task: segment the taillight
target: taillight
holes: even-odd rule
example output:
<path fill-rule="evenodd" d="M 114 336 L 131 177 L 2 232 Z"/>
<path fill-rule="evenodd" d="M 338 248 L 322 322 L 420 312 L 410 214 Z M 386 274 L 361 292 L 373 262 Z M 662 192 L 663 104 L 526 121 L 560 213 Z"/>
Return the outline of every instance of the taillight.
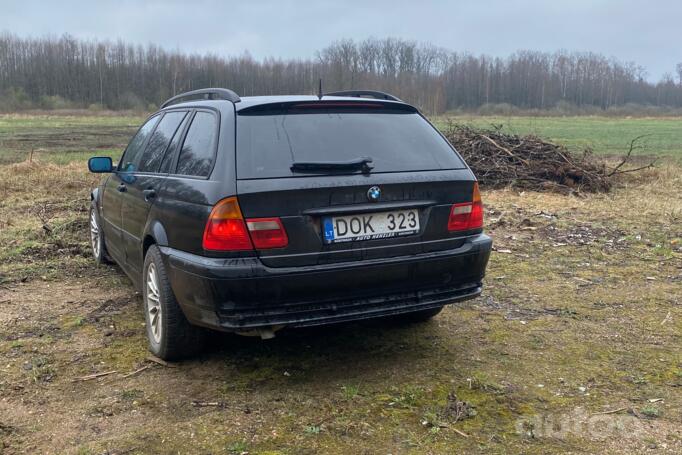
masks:
<path fill-rule="evenodd" d="M 222 200 L 217 203 L 212 210 L 206 225 L 203 238 L 203 248 L 207 250 L 224 251 L 253 250 L 253 246 L 236 197 L 231 197 Z"/>
<path fill-rule="evenodd" d="M 285 247 L 288 243 L 288 238 L 285 230 L 279 218 L 254 218 L 247 220 L 247 226 L 251 236 L 255 248 L 260 249 L 278 248 Z"/>
<path fill-rule="evenodd" d="M 482 228 L 484 220 L 484 212 L 482 200 L 479 189 L 478 183 L 474 182 L 473 194 L 472 201 L 472 211 L 470 217 L 470 229 Z"/>
<path fill-rule="evenodd" d="M 453 204 L 448 221 L 448 231 L 460 231 L 483 228 L 483 206 L 477 182 L 474 182 L 472 198 L 472 202 L 461 203 Z"/>
<path fill-rule="evenodd" d="M 259 249 L 280 248 L 288 245 L 288 237 L 280 219 L 276 218 L 262 218 L 244 219 L 236 197 L 231 197 L 222 200 L 215 205 L 210 215 L 205 228 L 203 239 L 203 248 L 207 250 L 220 251 L 237 251 Z"/>

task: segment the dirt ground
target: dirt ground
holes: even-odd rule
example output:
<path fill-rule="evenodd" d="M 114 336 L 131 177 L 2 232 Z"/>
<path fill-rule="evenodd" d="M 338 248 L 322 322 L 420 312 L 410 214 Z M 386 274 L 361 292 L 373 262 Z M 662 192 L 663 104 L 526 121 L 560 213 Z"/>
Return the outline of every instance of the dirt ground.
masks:
<path fill-rule="evenodd" d="M 612 193 L 579 197 L 506 190 L 484 192 L 487 229 L 496 242 L 482 296 L 468 304 L 449 307 L 429 324 L 407 325 L 389 321 L 342 325 L 329 328 L 283 331 L 270 341 L 217 334 L 205 354 L 194 360 L 166 366 L 149 361 L 144 338 L 141 298 L 115 266 L 96 267 L 90 259 L 87 238 L 88 190 L 95 181 L 82 164 L 23 163 L 0 165 L 0 453 L 132 454 L 137 453 L 392 453 L 682 453 L 682 167 L 665 163 L 621 183 Z"/>

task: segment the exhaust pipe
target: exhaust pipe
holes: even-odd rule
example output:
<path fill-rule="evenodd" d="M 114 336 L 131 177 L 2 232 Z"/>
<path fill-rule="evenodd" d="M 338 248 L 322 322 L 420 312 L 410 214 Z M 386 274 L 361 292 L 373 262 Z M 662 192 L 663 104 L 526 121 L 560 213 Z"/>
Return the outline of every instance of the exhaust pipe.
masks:
<path fill-rule="evenodd" d="M 243 336 L 248 336 L 253 337 L 258 336 L 263 340 L 267 340 L 275 338 L 275 333 L 284 327 L 284 325 L 277 325 L 273 326 L 265 327 L 262 328 L 244 331 L 239 331 L 234 333 Z"/>
<path fill-rule="evenodd" d="M 266 340 L 275 338 L 275 333 L 272 329 L 268 328 L 267 329 L 263 329 L 258 331 L 260 336 L 262 340 Z"/>

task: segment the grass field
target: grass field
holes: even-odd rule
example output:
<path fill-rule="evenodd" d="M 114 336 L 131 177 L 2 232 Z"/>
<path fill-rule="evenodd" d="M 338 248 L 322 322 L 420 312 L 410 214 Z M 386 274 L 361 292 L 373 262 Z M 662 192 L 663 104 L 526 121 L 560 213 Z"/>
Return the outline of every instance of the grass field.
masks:
<path fill-rule="evenodd" d="M 464 305 L 449 307 L 429 324 L 405 325 L 387 321 L 283 332 L 270 341 L 227 335 L 216 335 L 204 356 L 167 367 L 148 361 L 140 296 L 116 266 L 94 266 L 87 235 L 88 194 L 99 177 L 88 174 L 83 160 L 92 150 L 117 156 L 141 117 L 34 117 L 0 116 L 0 453 L 146 454 L 151 453 L 275 454 L 628 453 L 682 453 L 682 167 L 673 160 L 620 181 L 611 193 L 579 197 L 508 190 L 483 191 L 487 230 L 495 242 L 482 297 Z M 584 136 L 615 144 L 629 127 L 605 128 L 613 119 L 553 119 L 542 126 L 577 143 Z M 666 138 L 666 147 L 650 154 L 681 154 L 679 133 Z M 673 124 L 650 121 L 649 131 L 669 131 Z M 587 121 L 583 135 L 573 125 Z M 530 119 L 514 119 L 518 128 Z M 33 148 L 34 162 L 25 161 Z"/>
<path fill-rule="evenodd" d="M 111 154 L 116 160 L 130 137 L 145 118 L 143 114 L 133 115 L 44 115 L 0 114 L 0 164 L 23 161 L 27 158 L 31 151 L 42 160 L 62 164 L 74 160 L 83 161 L 94 154 Z M 461 117 L 436 117 L 432 119 L 437 127 L 444 127 L 451 120 L 486 128 L 501 125 L 505 131 L 517 134 L 534 134 L 565 145 L 572 151 L 580 152 L 589 147 L 597 154 L 616 155 L 626 153 L 631 140 L 638 136 L 646 135 L 640 143 L 645 147 L 634 152 L 638 155 L 666 155 L 682 161 L 682 118 L 624 118 L 590 117 Z"/>
<path fill-rule="evenodd" d="M 64 164 L 71 161 L 84 161 L 95 154 L 110 155 L 118 157 L 130 138 L 146 117 L 139 115 L 46 115 L 0 114 L 0 164 L 4 164 L 27 160 L 31 152 L 42 161 Z"/>
<path fill-rule="evenodd" d="M 619 118 L 597 117 L 527 117 L 451 117 L 455 121 L 469 124 L 479 127 L 489 128 L 495 125 L 503 125 L 503 131 L 521 135 L 532 134 L 566 145 L 573 152 L 580 152 L 589 147 L 597 154 L 618 155 L 627 152 L 631 140 L 639 136 L 646 135 L 640 143 L 646 147 L 636 151 L 635 154 L 658 155 L 670 155 L 682 160 L 682 118 Z M 435 117 L 436 126 L 442 127 L 447 124 L 448 117 Z"/>

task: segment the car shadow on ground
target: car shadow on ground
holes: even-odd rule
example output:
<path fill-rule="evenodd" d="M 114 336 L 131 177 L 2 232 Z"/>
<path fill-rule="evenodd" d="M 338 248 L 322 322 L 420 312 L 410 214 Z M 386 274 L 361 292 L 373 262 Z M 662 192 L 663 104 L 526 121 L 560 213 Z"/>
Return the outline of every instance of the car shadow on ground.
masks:
<path fill-rule="evenodd" d="M 310 328 L 281 330 L 274 339 L 262 340 L 257 337 L 246 337 L 234 334 L 216 333 L 211 334 L 206 351 L 198 359 L 182 362 L 191 370 L 191 365 L 203 369 L 208 366 L 219 376 L 224 376 L 226 380 L 239 382 L 247 389 L 279 385 L 283 382 L 318 387 L 338 383 L 393 379 L 403 381 L 421 376 L 430 368 L 446 365 L 454 366 L 462 363 L 467 348 L 465 340 L 453 339 L 450 331 L 436 320 L 423 323 L 409 323 L 393 319 L 376 319 L 365 321 Z M 451 343 L 458 345 L 457 349 L 451 349 Z"/>

